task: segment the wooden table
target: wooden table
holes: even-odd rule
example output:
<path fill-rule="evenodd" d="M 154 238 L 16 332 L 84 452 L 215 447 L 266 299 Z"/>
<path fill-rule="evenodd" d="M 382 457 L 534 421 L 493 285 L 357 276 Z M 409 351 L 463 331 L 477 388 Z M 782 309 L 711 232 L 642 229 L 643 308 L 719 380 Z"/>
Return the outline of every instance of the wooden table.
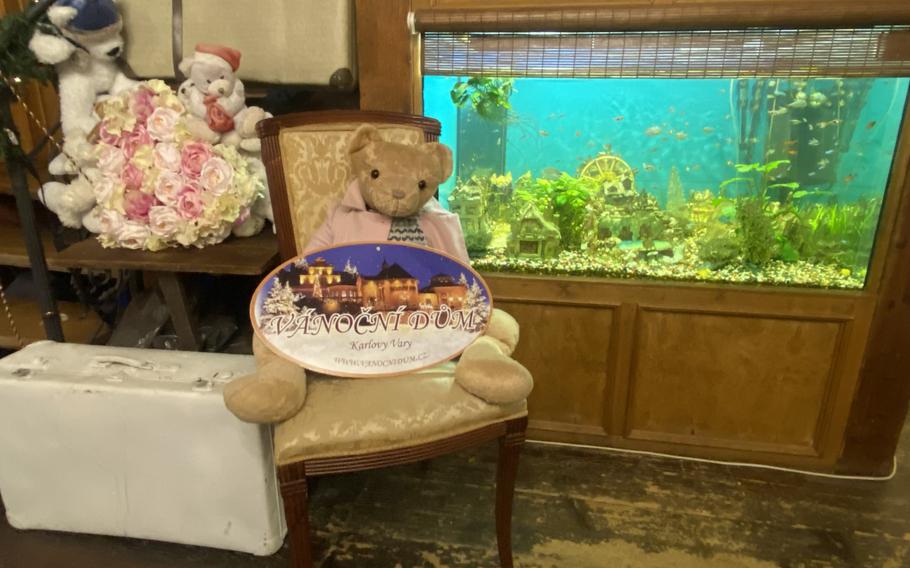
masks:
<path fill-rule="evenodd" d="M 48 266 L 53 270 L 133 270 L 153 272 L 178 337 L 178 345 L 181 349 L 196 350 L 200 347 L 200 340 L 195 320 L 192 315 L 191 303 L 187 297 L 182 276 L 188 274 L 260 275 L 275 266 L 278 260 L 277 238 L 268 227 L 258 235 L 247 238 L 231 238 L 220 244 L 205 248 L 169 249 L 157 252 L 138 251 L 125 249 L 106 249 L 94 238 L 78 242 L 59 252 L 54 251 L 48 235 L 44 240 Z M 0 227 L 0 265 L 28 267 L 29 263 L 19 227 Z M 137 305 L 132 318 L 128 311 L 118 328 L 135 324 L 143 314 L 140 304 L 134 301 Z M 117 341 L 117 329 L 111 341 Z"/>

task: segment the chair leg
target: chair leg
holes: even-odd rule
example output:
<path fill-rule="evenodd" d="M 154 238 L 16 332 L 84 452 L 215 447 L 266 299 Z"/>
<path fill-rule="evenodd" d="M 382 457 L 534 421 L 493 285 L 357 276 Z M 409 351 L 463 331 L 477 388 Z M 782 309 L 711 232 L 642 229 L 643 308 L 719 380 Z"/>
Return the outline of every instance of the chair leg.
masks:
<path fill-rule="evenodd" d="M 290 568 L 313 568 L 313 563 L 308 512 L 308 483 L 303 463 L 279 467 L 280 489 L 284 506 L 291 557 Z"/>
<path fill-rule="evenodd" d="M 512 509 L 515 483 L 520 452 L 525 438 L 525 432 L 527 424 L 527 417 L 509 421 L 506 434 L 499 438 L 499 451 L 497 469 L 495 518 L 499 560 L 501 568 L 513 568 L 511 533 Z"/>

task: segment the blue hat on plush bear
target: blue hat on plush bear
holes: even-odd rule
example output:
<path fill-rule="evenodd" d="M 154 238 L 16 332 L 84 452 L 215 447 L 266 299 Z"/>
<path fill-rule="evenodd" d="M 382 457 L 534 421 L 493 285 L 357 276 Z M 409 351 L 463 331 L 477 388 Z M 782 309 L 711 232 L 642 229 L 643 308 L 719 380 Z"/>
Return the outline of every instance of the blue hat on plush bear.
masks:
<path fill-rule="evenodd" d="M 121 23 L 121 19 L 118 9 L 112 0 L 57 0 L 54 5 L 58 7 L 70 7 L 76 9 L 77 13 L 67 26 L 72 32 L 95 32 Z"/>

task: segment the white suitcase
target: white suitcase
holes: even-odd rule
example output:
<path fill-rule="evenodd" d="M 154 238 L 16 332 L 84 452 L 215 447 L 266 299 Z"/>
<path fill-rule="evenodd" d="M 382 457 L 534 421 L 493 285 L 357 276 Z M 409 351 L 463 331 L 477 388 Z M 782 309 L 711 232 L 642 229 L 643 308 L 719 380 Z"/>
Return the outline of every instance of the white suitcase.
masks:
<path fill-rule="evenodd" d="M 222 388 L 230 379 L 252 371 L 254 364 L 252 356 L 148 350 L 78 345 L 42 341 L 0 360 L 0 490 L 10 524 L 19 529 L 43 529 L 133 537 L 235 550 L 260 555 L 272 554 L 282 546 L 285 528 L 275 474 L 270 428 L 241 423 L 223 407 Z"/>

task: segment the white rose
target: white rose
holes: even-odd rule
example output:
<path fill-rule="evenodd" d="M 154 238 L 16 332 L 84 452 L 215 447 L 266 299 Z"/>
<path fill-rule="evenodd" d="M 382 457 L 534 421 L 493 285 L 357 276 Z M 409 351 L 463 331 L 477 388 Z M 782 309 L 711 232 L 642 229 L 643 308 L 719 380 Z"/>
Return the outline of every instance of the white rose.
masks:
<path fill-rule="evenodd" d="M 175 130 L 180 117 L 179 113 L 170 108 L 162 107 L 158 107 L 151 115 L 148 119 L 147 126 L 147 130 L 153 139 L 160 141 L 170 142 L 174 140 L 175 136 Z"/>
<path fill-rule="evenodd" d="M 180 175 L 167 171 L 163 171 L 160 175 L 157 181 L 154 192 L 157 199 L 166 205 L 175 205 L 184 186 L 184 180 Z"/>
<path fill-rule="evenodd" d="M 152 233 L 164 238 L 171 238 L 176 234 L 183 220 L 177 211 L 171 207 L 163 206 L 154 206 L 149 211 L 149 227 Z"/>
<path fill-rule="evenodd" d="M 103 210 L 100 215 L 100 226 L 102 234 L 115 235 L 121 228 L 124 222 L 124 217 L 119 212 L 109 209 L 107 210 Z"/>
<path fill-rule="evenodd" d="M 224 159 L 217 157 L 211 157 L 204 165 L 201 171 L 199 180 L 202 187 L 218 197 L 230 189 L 233 178 L 233 169 Z"/>
<path fill-rule="evenodd" d="M 112 145 L 100 143 L 97 152 L 98 159 L 97 166 L 105 177 L 120 177 L 122 170 L 126 163 L 126 158 L 122 150 Z"/>
<path fill-rule="evenodd" d="M 119 177 L 115 179 L 113 178 L 104 177 L 92 183 L 93 191 L 97 202 L 104 204 L 110 203 L 114 196 L 123 193 L 124 189 L 123 183 L 120 181 Z"/>
<path fill-rule="evenodd" d="M 129 221 L 124 222 L 116 233 L 116 238 L 119 245 L 124 248 L 133 249 L 144 249 L 149 238 L 150 234 L 149 228 L 145 224 Z"/>
<path fill-rule="evenodd" d="M 163 142 L 156 145 L 154 153 L 154 164 L 158 169 L 173 172 L 179 172 L 181 165 L 181 153 L 176 144 Z"/>

